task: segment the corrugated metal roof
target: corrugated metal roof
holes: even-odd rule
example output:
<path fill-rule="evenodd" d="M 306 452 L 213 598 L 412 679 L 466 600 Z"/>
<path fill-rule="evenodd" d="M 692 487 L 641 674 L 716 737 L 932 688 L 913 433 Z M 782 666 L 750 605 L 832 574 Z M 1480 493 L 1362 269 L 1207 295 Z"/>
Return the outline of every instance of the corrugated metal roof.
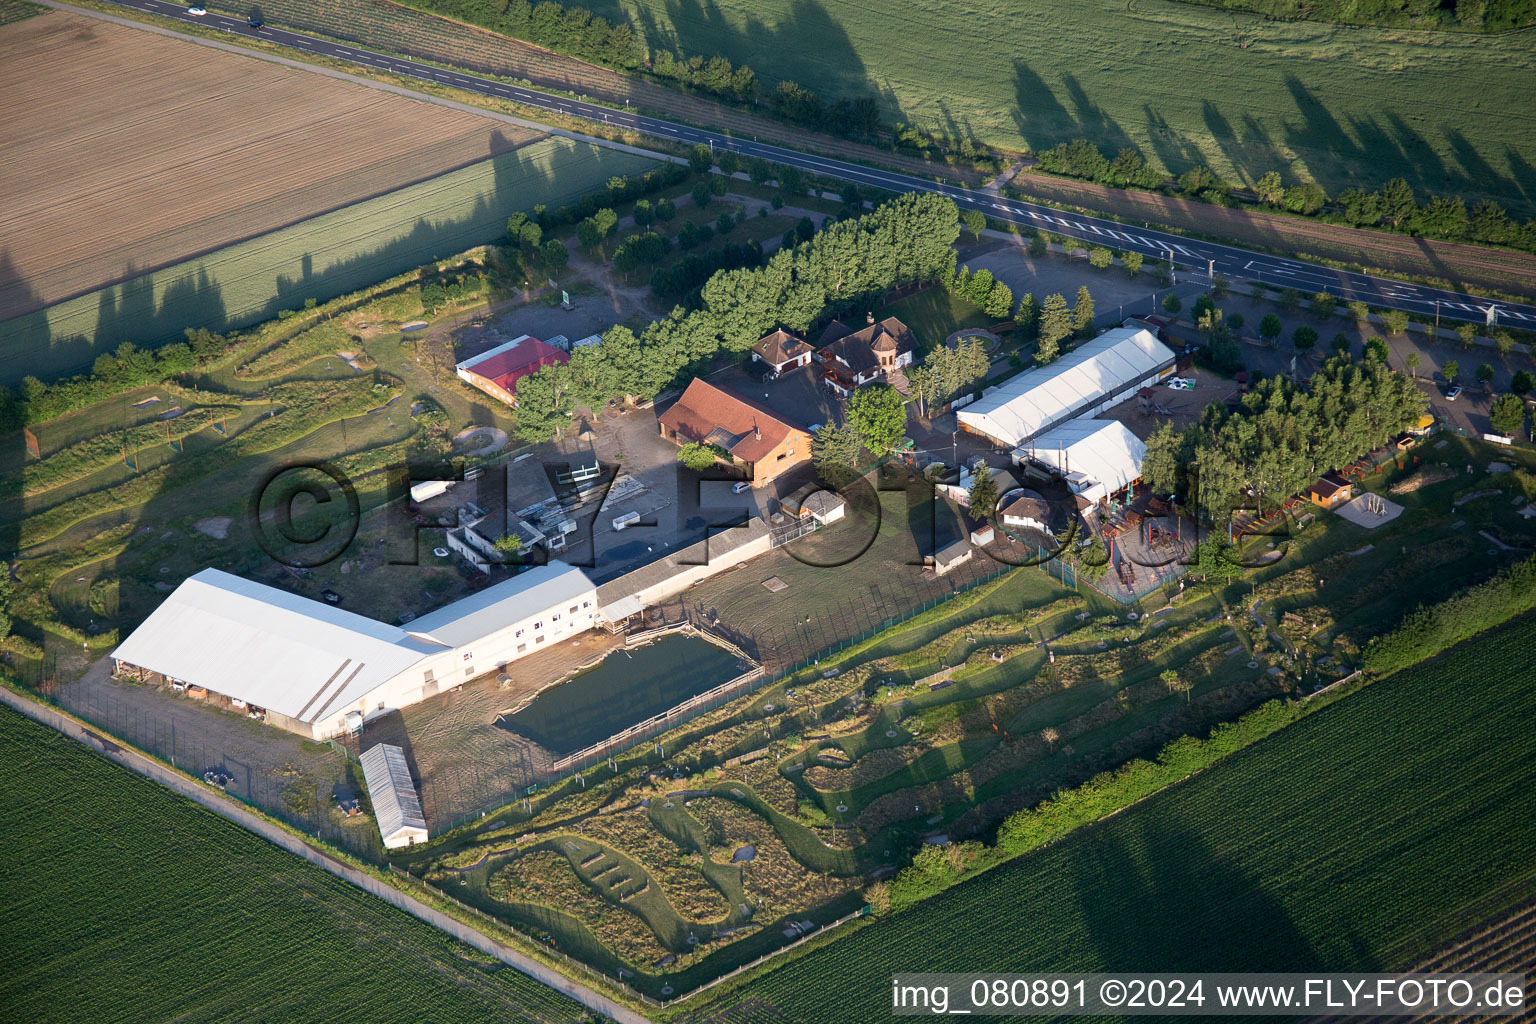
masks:
<path fill-rule="evenodd" d="M 1092 406 L 1096 400 L 1143 379 L 1177 360 L 1175 354 L 1146 329 L 1120 327 L 1082 345 L 1049 366 L 1029 370 L 999 384 L 956 414 L 959 421 L 982 433 L 1016 446 Z"/>
<path fill-rule="evenodd" d="M 419 829 L 425 832 L 427 827 L 420 803 L 402 748 L 389 744 L 380 743 L 366 750 L 359 758 L 381 836 L 387 842 L 392 836 L 407 828 Z"/>
<path fill-rule="evenodd" d="M 1139 478 L 1146 451 L 1145 444 L 1120 421 L 1079 418 L 1055 427 L 1015 450 L 1016 455 L 1027 456 L 1064 474 L 1103 484 L 1107 493 L 1117 492 Z"/>
<path fill-rule="evenodd" d="M 330 708 L 347 706 L 437 648 L 396 627 L 214 569 L 206 569 L 185 581 L 112 653 L 114 658 L 310 723 Z"/>
<path fill-rule="evenodd" d="M 594 586 L 581 570 L 559 561 L 550 561 L 546 565 L 537 566 L 410 622 L 408 628 L 412 635 L 429 637 L 453 648 L 471 644 L 505 626 L 547 609 L 560 610 L 562 604 L 594 590 Z"/>

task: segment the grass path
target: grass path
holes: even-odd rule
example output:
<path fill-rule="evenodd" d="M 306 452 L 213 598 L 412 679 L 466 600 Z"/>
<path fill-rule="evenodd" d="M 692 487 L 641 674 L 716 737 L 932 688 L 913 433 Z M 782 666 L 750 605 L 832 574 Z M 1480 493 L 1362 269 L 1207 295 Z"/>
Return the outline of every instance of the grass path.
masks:
<path fill-rule="evenodd" d="M 891 965 L 920 959 L 928 971 L 964 971 L 983 961 L 993 970 L 1265 970 L 1378 970 L 1408 965 L 1485 916 L 1536 891 L 1529 851 L 1536 829 L 1536 755 L 1526 726 L 1536 709 L 1536 696 L 1519 668 L 1536 656 L 1536 618 L 1528 616 L 1348 698 L 1135 808 L 954 888 L 917 908 L 782 966 L 754 983 L 681 1016 L 685 1020 L 780 1022 L 867 1018 L 888 1006 Z M 934 942 L 935 935 L 966 936 L 965 942 Z"/>

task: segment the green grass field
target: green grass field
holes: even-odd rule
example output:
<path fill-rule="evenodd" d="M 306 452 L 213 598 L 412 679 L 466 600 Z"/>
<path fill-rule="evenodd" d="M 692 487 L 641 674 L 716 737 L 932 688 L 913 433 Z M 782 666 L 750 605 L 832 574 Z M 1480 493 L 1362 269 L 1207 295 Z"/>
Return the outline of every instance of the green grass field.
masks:
<path fill-rule="evenodd" d="M 1536 697 L 1522 668 L 1536 655 L 1536 619 L 1527 617 L 1360 692 L 1126 813 L 967 882 L 907 912 L 792 962 L 747 986 L 681 1014 L 682 1020 L 781 1022 L 870 1019 L 888 1011 L 890 974 L 901 971 L 1384 970 L 1403 967 L 1483 918 L 1536 892 L 1536 874 L 1529 853 L 1536 831 L 1536 757 L 1526 725 L 1536 710 Z"/>
<path fill-rule="evenodd" d="M 796 0 L 723 0 L 710 5 L 652 0 L 603 0 L 585 6 L 610 19 L 630 18 L 646 43 L 747 63 L 770 88 L 782 77 L 829 94 L 878 94 L 887 119 L 1012 148 L 1040 149 L 1083 136 L 1110 153 L 1129 145 L 1176 173 L 1201 160 L 1231 180 L 1249 182 L 1270 169 L 1316 179 L 1333 193 L 1356 183 L 1376 185 L 1399 174 L 1421 190 L 1458 192 L 1470 200 L 1490 196 L 1529 217 L 1536 209 L 1536 172 L 1530 156 L 1536 133 L 1528 99 L 1533 30 L 1486 37 L 1462 33 L 1424 33 L 1301 22 L 1279 22 L 1168 0 L 1012 0 L 960 8 L 937 0 L 804 3 Z"/>
<path fill-rule="evenodd" d="M 0 858 L 9 896 L 0 907 L 0 1003 L 12 1020 L 98 1022 L 264 1020 L 301 1021 L 365 1020 L 375 1022 L 422 1020 L 573 1022 L 587 1020 L 584 1009 L 532 980 L 206 811 L 5 708 L 0 713 L 0 800 L 7 825 L 7 853 Z"/>
<path fill-rule="evenodd" d="M 225 248 L 209 255 L 0 324 L 0 385 L 13 385 L 28 373 L 46 379 L 87 368 L 97 354 L 128 340 L 144 348 L 180 339 L 185 328 L 203 326 L 220 331 L 271 319 L 280 309 L 300 307 L 306 299 L 326 300 L 501 237 L 509 214 L 541 204 L 558 205 L 603 184 L 612 176 L 643 172 L 655 165 L 647 158 L 560 138 L 545 138 L 510 152 L 430 180 Z"/>

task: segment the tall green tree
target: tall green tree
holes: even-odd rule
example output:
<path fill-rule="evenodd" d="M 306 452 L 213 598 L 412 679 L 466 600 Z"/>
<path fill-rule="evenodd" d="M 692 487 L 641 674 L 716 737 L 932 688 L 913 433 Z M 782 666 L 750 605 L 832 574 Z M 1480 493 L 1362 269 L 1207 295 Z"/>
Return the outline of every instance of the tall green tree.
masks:
<path fill-rule="evenodd" d="M 907 420 L 907 409 L 901 396 L 891 385 L 875 384 L 859 388 L 848 398 L 847 409 L 848 422 L 858 433 L 871 450 L 882 453 L 895 447 L 905 435 Z"/>
<path fill-rule="evenodd" d="M 1442 365 L 1441 372 L 1447 382 L 1454 383 L 1454 381 L 1459 374 L 1459 363 L 1455 360 L 1448 360 Z"/>
<path fill-rule="evenodd" d="M 990 468 L 984 464 L 978 467 L 968 493 L 968 498 L 970 513 L 973 518 L 983 520 L 990 518 L 995 512 L 999 495 L 999 490 Z"/>
<path fill-rule="evenodd" d="M 1270 205 L 1278 205 L 1284 197 L 1285 190 L 1281 176 L 1278 172 L 1270 171 L 1260 177 L 1255 186 L 1255 192 L 1260 202 Z"/>
<path fill-rule="evenodd" d="M 1076 303 L 1073 310 L 1073 330 L 1079 336 L 1087 336 L 1092 333 L 1095 315 L 1094 303 L 1087 285 L 1081 285 L 1076 296 Z"/>
<path fill-rule="evenodd" d="M 1506 436 L 1514 437 L 1520 434 L 1524 426 L 1526 411 L 1523 399 L 1516 394 L 1503 394 L 1494 399 L 1490 409 L 1490 425 L 1495 433 Z"/>
<path fill-rule="evenodd" d="M 1283 328 L 1280 318 L 1275 313 L 1267 313 L 1261 320 L 1257 330 L 1261 339 L 1267 343 L 1273 343 L 1279 336 Z"/>
<path fill-rule="evenodd" d="M 1026 292 L 1020 299 L 1014 319 L 1020 337 L 1027 339 L 1035 337 L 1038 333 L 1039 327 L 1040 309 L 1039 304 L 1032 293 Z"/>
<path fill-rule="evenodd" d="M 569 369 L 564 364 L 554 364 L 517 380 L 515 396 L 517 403 L 513 415 L 516 435 L 529 441 L 540 442 L 559 438 L 570 422 L 573 404 L 572 387 Z"/>
<path fill-rule="evenodd" d="M 712 444 L 696 443 L 691 442 L 680 447 L 677 453 L 677 461 L 690 471 L 701 472 L 709 469 L 721 461 L 722 449 Z"/>
<path fill-rule="evenodd" d="M 1039 341 L 1036 357 L 1040 363 L 1047 364 L 1055 360 L 1059 354 L 1061 342 L 1070 337 L 1073 331 L 1072 315 L 1062 294 L 1054 293 L 1047 297 L 1042 307 L 1040 316 Z"/>
<path fill-rule="evenodd" d="M 1380 192 L 1380 207 L 1382 218 L 1395 228 L 1401 228 L 1415 211 L 1417 203 L 1413 190 L 1403 178 L 1396 178 L 1389 181 Z"/>
<path fill-rule="evenodd" d="M 864 447 L 864 439 L 852 425 L 844 426 L 829 423 L 816 431 L 812 436 L 812 460 L 825 476 L 830 476 L 830 471 L 836 468 L 851 469 L 856 466 Z"/>
<path fill-rule="evenodd" d="M 968 209 L 961 214 L 962 221 L 966 229 L 972 233 L 974 240 L 979 241 L 980 236 L 986 225 L 986 217 L 980 210 Z"/>

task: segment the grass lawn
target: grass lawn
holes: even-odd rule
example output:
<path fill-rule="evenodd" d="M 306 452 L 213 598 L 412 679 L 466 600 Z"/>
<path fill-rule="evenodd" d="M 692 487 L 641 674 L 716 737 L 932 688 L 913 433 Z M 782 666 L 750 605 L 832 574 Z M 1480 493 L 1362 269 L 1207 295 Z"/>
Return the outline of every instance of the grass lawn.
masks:
<path fill-rule="evenodd" d="M 1524 725 L 1536 711 L 1536 696 L 1517 667 L 1536 657 L 1536 620 L 1528 616 L 1327 708 L 1142 805 L 956 887 L 913 910 L 791 962 L 756 981 L 680 1016 L 685 1020 L 776 1022 L 868 1019 L 888 1006 L 890 971 L 920 960 L 926 970 L 1071 971 L 1142 970 L 1382 970 L 1406 967 L 1465 928 L 1536 891 L 1536 876 L 1528 852 L 1536 831 L 1536 754 Z"/>
<path fill-rule="evenodd" d="M 961 328 L 988 327 L 996 322 L 968 300 L 955 296 L 941 286 L 932 286 L 884 306 L 874 312 L 877 319 L 896 316 L 912 329 L 918 339 L 919 357 L 944 342 L 948 335 Z"/>
<path fill-rule="evenodd" d="M 749 64 L 770 92 L 779 79 L 792 79 L 825 95 L 875 95 L 886 120 L 1017 149 L 1042 149 L 1085 136 L 1110 155 L 1129 145 L 1176 174 L 1201 161 L 1227 179 L 1249 183 L 1272 168 L 1293 179 L 1316 178 L 1332 194 L 1356 184 L 1375 187 L 1400 174 L 1423 193 L 1453 191 L 1474 202 L 1490 196 L 1530 217 L 1536 176 L 1527 158 L 1536 137 L 1536 120 L 1510 118 L 1528 107 L 1530 31 L 1482 36 L 1277 21 L 1167 0 L 1007 0 L 959 11 L 941 0 L 802 3 L 791 0 L 723 0 L 707 5 L 645 0 L 602 0 L 588 5 L 597 16 L 630 21 L 646 44 Z"/>
<path fill-rule="evenodd" d="M 4 807 L 9 851 L 0 860 L 10 896 L 0 908 L 0 955 L 8 965 L 0 981 L 0 1002 L 16 1020 L 141 1022 L 170 1020 L 417 1021 L 428 1004 L 436 1018 L 464 1021 L 586 1021 L 585 1010 L 532 980 L 214 815 L 6 708 L 0 711 L 0 807 Z"/>

